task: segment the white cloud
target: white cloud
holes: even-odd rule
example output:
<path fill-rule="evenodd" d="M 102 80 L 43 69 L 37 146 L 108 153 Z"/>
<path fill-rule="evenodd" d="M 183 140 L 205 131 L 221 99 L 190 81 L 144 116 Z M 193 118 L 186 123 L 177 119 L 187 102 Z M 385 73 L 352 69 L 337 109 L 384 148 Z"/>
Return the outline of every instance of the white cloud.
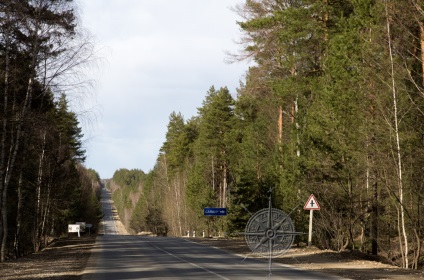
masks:
<path fill-rule="evenodd" d="M 103 108 L 103 116 L 98 121 L 97 129 L 91 130 L 85 128 L 85 134 L 94 136 L 87 145 L 87 166 L 98 171 L 102 178 L 112 177 L 114 171 L 120 168 L 137 168 L 148 172 L 153 167 L 160 148 L 165 139 L 166 128 L 172 111 L 181 112 L 187 119 L 195 115 L 211 85 L 216 87 L 227 86 L 233 94 L 247 68 L 246 64 L 237 64 L 229 65 L 224 63 L 226 50 L 235 50 L 239 48 L 233 41 L 239 37 L 236 21 L 238 17 L 228 8 L 237 4 L 239 0 L 211 0 L 207 1 L 191 0 L 174 1 L 168 0 L 79 0 L 81 4 L 83 24 L 96 36 L 100 44 L 105 46 L 111 53 L 105 58 L 109 61 L 98 82 L 97 101 Z"/>

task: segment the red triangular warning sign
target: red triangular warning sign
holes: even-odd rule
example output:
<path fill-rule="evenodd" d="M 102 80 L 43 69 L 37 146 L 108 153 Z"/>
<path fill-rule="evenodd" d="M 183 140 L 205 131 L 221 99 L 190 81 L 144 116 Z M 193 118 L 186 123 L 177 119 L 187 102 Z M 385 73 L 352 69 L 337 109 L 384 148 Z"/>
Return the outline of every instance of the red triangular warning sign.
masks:
<path fill-rule="evenodd" d="M 320 210 L 320 207 L 316 199 L 312 193 L 311 195 L 306 203 L 304 207 L 304 210 Z"/>

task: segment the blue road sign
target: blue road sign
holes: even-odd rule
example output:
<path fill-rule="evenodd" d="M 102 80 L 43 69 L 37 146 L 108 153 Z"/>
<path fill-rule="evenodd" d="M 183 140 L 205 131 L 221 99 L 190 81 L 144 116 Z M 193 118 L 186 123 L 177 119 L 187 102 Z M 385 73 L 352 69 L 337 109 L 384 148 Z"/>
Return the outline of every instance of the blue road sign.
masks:
<path fill-rule="evenodd" d="M 204 216 L 226 216 L 227 214 L 227 209 L 225 208 L 211 208 L 207 207 L 209 208 L 204 208 Z"/>

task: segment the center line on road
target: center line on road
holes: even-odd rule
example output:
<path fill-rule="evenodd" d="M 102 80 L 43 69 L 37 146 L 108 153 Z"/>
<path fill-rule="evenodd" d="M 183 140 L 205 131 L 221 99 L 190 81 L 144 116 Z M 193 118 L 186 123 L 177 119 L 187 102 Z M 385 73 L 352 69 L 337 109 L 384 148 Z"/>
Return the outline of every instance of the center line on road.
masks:
<path fill-rule="evenodd" d="M 160 248 L 148 241 L 150 245 L 163 252 L 177 259 L 187 263 L 191 265 L 201 269 L 218 277 L 225 280 L 232 280 L 230 279 L 225 277 L 210 270 L 200 266 L 196 264 L 185 260 L 167 251 Z"/>

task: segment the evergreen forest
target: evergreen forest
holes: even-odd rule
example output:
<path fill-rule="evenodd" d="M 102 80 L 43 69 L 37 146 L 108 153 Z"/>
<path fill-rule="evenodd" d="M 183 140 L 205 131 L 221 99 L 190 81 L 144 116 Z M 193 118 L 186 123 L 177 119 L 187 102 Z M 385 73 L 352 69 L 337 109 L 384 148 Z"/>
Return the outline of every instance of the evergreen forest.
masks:
<path fill-rule="evenodd" d="M 237 23 L 242 33 L 239 43 L 242 51 L 227 55 L 231 62 L 248 60 L 252 62 L 236 93 L 230 93 L 225 85 L 205 89 L 205 97 L 197 115 L 187 119 L 179 112 L 170 113 L 166 136 L 154 167 L 150 171 L 119 169 L 108 184 L 122 220 L 132 233 L 151 232 L 160 235 L 185 236 L 188 231 L 205 232 L 209 235 L 234 236 L 244 228 L 251 214 L 268 206 L 268 197 L 271 190 L 273 206 L 290 214 L 297 231 L 308 232 L 308 212 L 302 209 L 310 194 L 314 194 L 321 207 L 321 211 L 315 211 L 313 244 L 323 249 L 342 250 L 357 250 L 374 255 L 382 255 L 406 268 L 422 268 L 424 261 L 422 245 L 424 236 L 423 199 L 424 161 L 424 4 L 421 0 L 244 0 L 234 10 L 242 19 Z M 204 217 L 203 207 L 226 207 L 229 215 L 223 217 Z M 43 150 L 28 143 L 25 147 L 39 159 Z M 20 175 L 25 176 L 25 168 L 17 169 L 14 185 L 18 186 Z M 44 134 L 33 134 L 22 126 L 20 131 L 38 139 Z M 15 58 L 14 48 L 10 41 L 8 56 Z M 306 236 L 300 236 L 295 239 L 298 245 L 304 244 Z M 38 105 L 33 114 L 47 107 Z M 10 74 L 21 69 L 6 68 Z M 34 98 L 39 87 L 34 84 Z M 11 141 L 2 141 L 7 147 Z M 13 188 L 11 197 L 17 197 Z"/>
<path fill-rule="evenodd" d="M 84 167 L 85 153 L 82 142 L 83 136 L 77 114 L 70 109 L 70 99 L 77 99 L 84 91 L 85 84 L 81 71 L 95 61 L 95 49 L 89 37 L 79 25 L 76 4 L 70 0 L 42 0 L 38 1 L 22 0 L 1 0 L 0 5 L 0 262 L 13 258 L 19 258 L 33 252 L 38 252 L 55 239 L 67 234 L 69 224 L 80 222 L 96 224 L 101 217 L 100 204 L 100 178 L 96 171 Z"/>

